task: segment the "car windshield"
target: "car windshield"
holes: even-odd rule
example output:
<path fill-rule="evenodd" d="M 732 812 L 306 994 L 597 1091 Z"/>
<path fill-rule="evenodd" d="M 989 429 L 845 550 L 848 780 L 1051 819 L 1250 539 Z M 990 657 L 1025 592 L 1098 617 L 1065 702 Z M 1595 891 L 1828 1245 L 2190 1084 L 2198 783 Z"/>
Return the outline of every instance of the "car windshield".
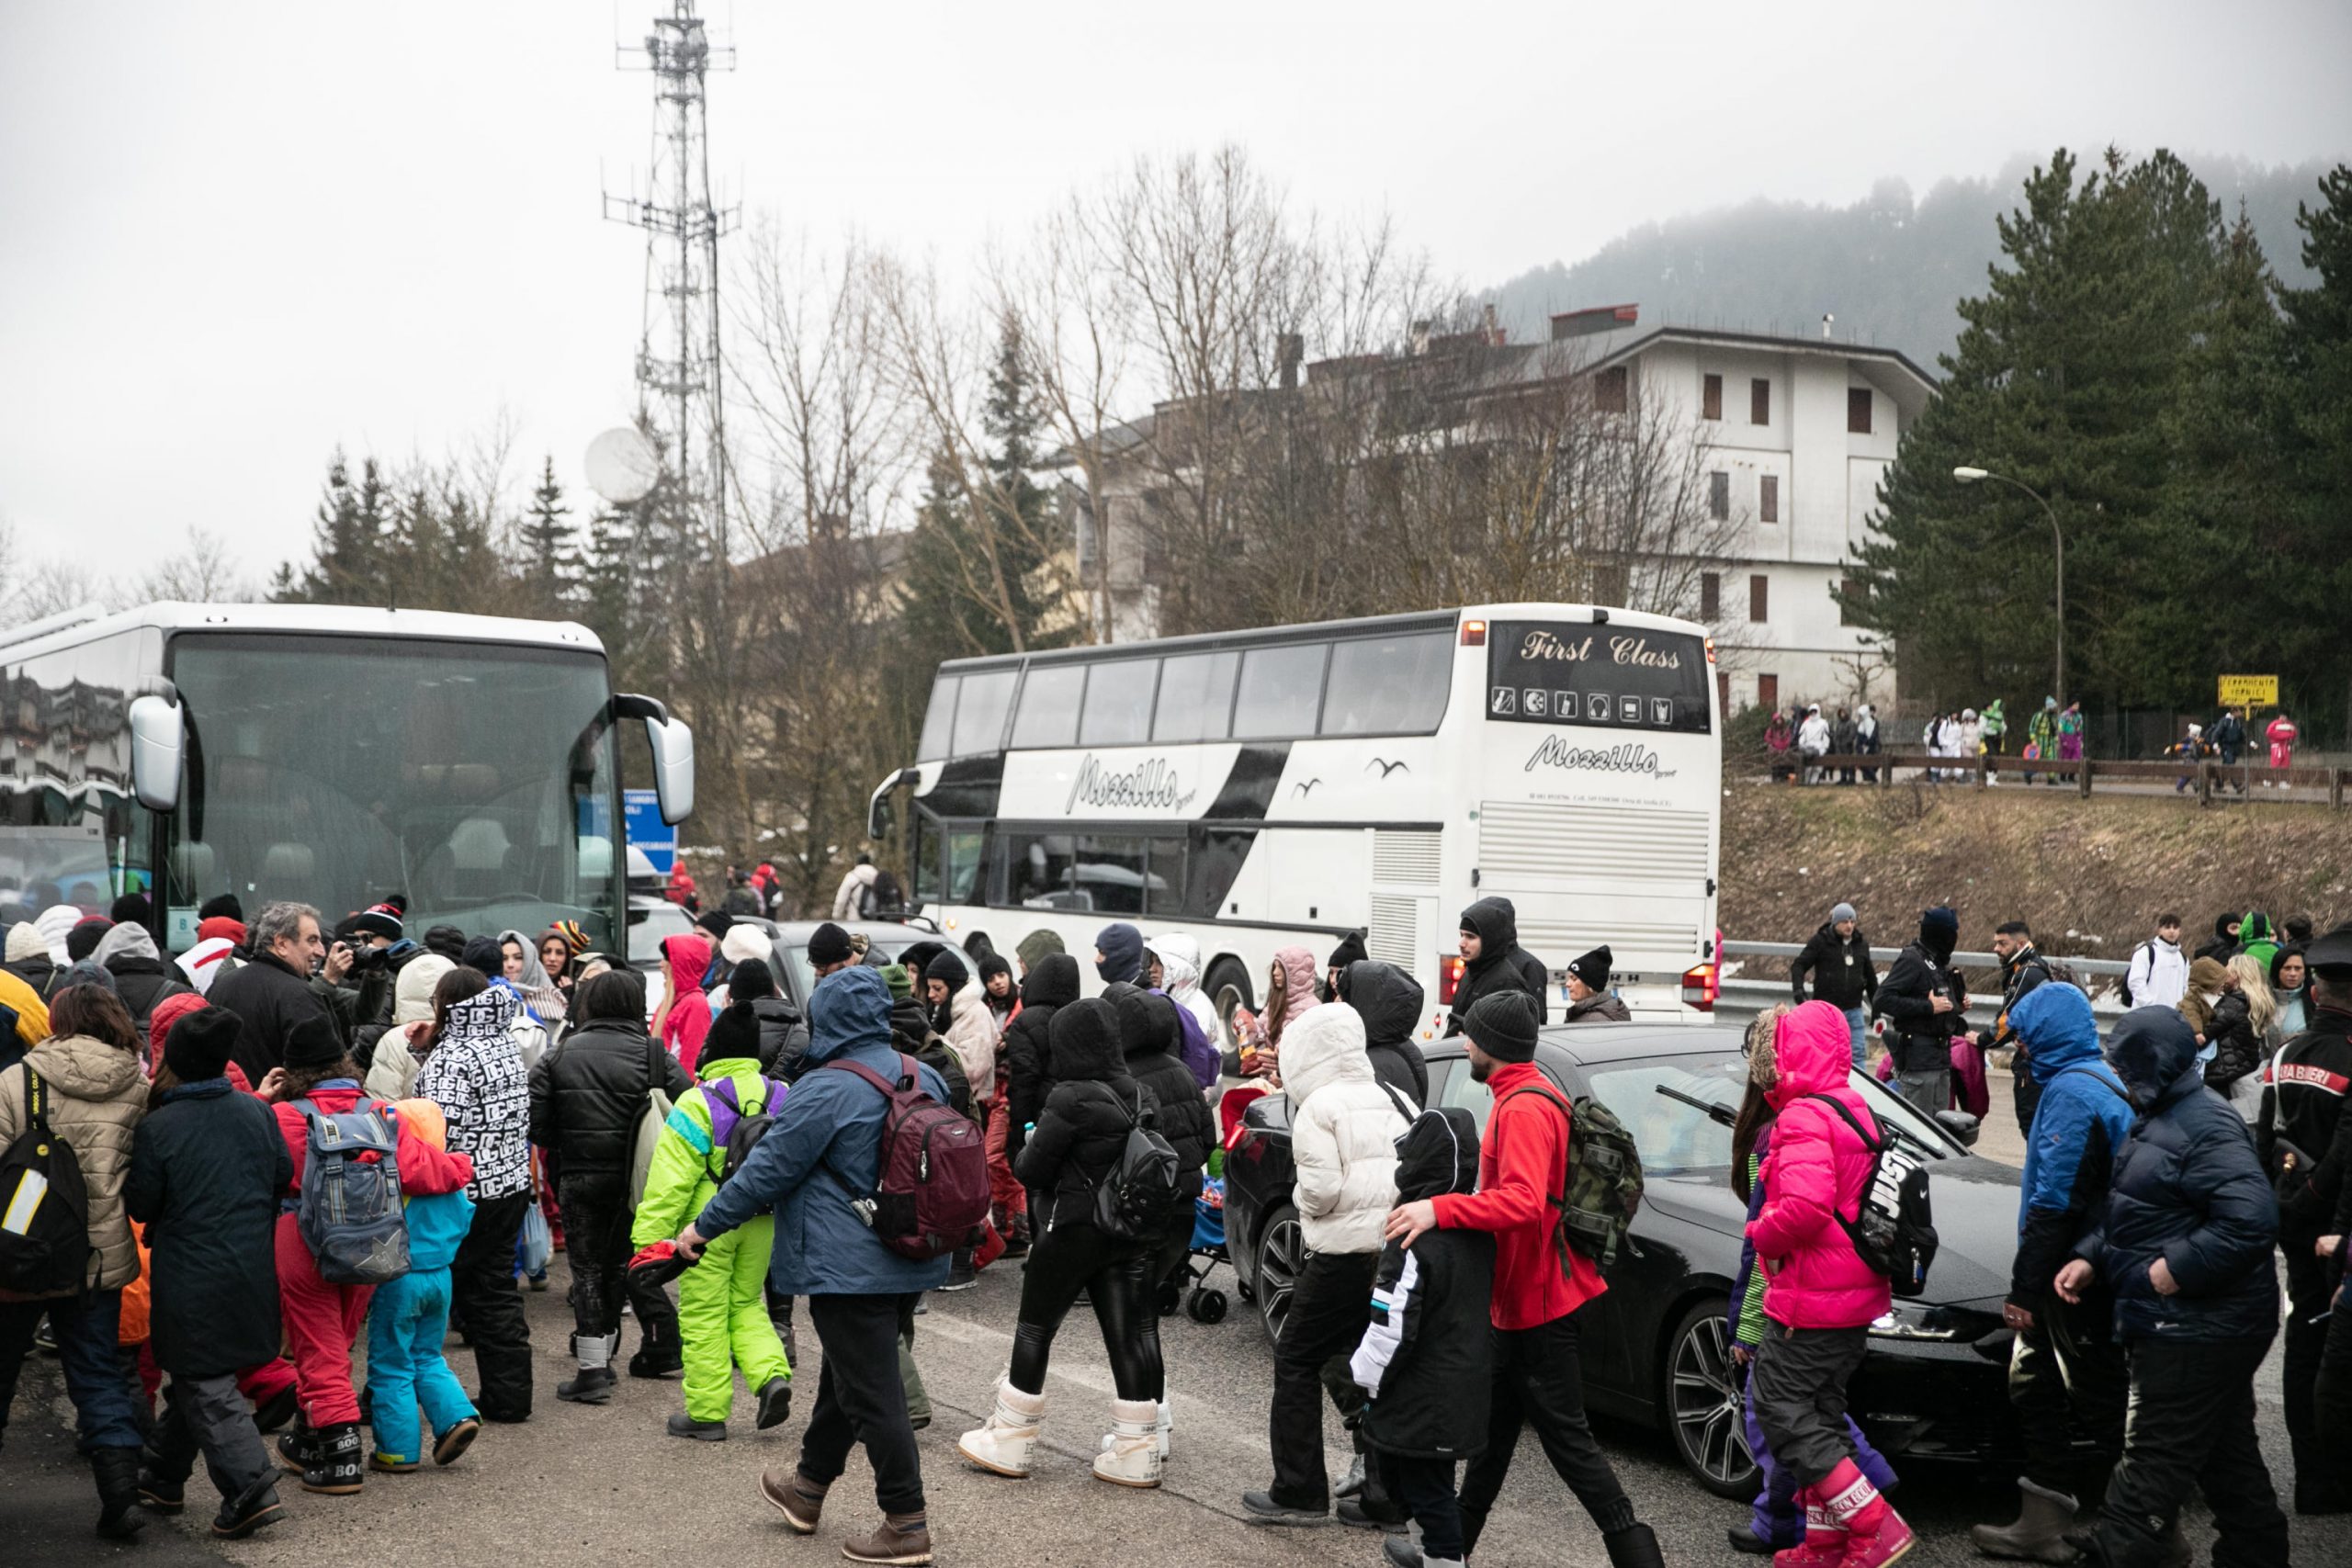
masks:
<path fill-rule="evenodd" d="M 250 912 L 269 900 L 294 899 L 336 914 L 403 891 L 413 929 L 447 922 L 474 932 L 511 927 L 535 932 L 563 918 L 582 920 L 593 942 L 608 941 L 619 886 L 607 673 L 601 660 L 587 651 L 489 644 L 280 634 L 182 635 L 171 647 L 171 674 L 186 708 L 189 757 L 168 871 L 168 929 L 175 950 L 192 942 L 198 905 L 218 891 L 236 891 Z"/>
<path fill-rule="evenodd" d="M 1590 1092 L 1612 1111 L 1634 1137 L 1645 1177 L 1729 1177 L 1731 1136 L 1727 1120 L 1719 1120 L 1706 1107 L 1718 1108 L 1724 1118 L 1736 1112 L 1745 1091 L 1748 1061 L 1734 1050 L 1721 1055 L 1668 1055 L 1598 1064 L 1584 1068 Z M 1859 1071 L 1849 1081 L 1865 1099 L 1878 1121 L 1936 1158 L 1953 1157 L 1958 1150 L 1928 1120 Z M 1465 1066 L 1449 1075 L 1442 1102 L 1471 1110 L 1483 1134 L 1492 1100 L 1487 1086 L 1475 1080 Z"/>
<path fill-rule="evenodd" d="M 665 902 L 633 904 L 628 911 L 628 956 L 632 965 L 657 964 L 662 959 L 661 944 L 667 937 L 693 931 L 693 922 L 682 907 Z"/>

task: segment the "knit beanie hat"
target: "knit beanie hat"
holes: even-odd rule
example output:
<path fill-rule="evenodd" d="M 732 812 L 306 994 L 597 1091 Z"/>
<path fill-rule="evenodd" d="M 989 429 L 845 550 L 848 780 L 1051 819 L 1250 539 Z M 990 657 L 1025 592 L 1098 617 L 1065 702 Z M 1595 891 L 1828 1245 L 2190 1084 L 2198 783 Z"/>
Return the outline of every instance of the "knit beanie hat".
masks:
<path fill-rule="evenodd" d="M 759 1049 L 759 1021 L 751 1002 L 733 1002 L 718 1014 L 703 1041 L 698 1062 L 705 1065 L 719 1060 L 757 1058 Z"/>
<path fill-rule="evenodd" d="M 162 1062 L 166 1060 L 166 1047 L 172 1027 L 189 1013 L 201 1010 L 208 1005 L 200 995 L 193 992 L 181 991 L 165 997 L 156 1003 L 151 1013 L 148 1029 L 148 1059 L 152 1062 Z M 220 1076 L 218 1070 L 208 1076 Z"/>
<path fill-rule="evenodd" d="M 197 930 L 198 940 L 226 939 L 235 946 L 243 947 L 248 939 L 247 930 L 242 921 L 229 916 L 212 916 L 199 921 Z"/>
<path fill-rule="evenodd" d="M 397 942 L 403 939 L 403 924 L 398 914 L 388 906 L 379 904 L 351 917 L 346 923 L 352 934 L 379 936 L 389 941 Z"/>
<path fill-rule="evenodd" d="M 1541 1019 L 1533 998 L 1516 988 L 1489 993 L 1474 1003 L 1464 1021 L 1464 1033 L 1487 1055 L 1507 1063 L 1524 1063 L 1533 1060 Z"/>
<path fill-rule="evenodd" d="M 1577 957 L 1567 965 L 1568 971 L 1589 989 L 1598 992 L 1607 989 L 1614 956 L 1608 945 L 1604 944 Z"/>
<path fill-rule="evenodd" d="M 424 944 L 428 950 L 448 960 L 453 965 L 462 964 L 468 940 L 461 929 L 452 925 L 443 924 L 428 928 L 424 938 Z"/>
<path fill-rule="evenodd" d="M 729 928 L 720 943 L 720 953 L 729 964 L 740 964 L 751 959 L 764 958 L 770 951 L 768 940 L 759 929 L 746 923 L 737 923 Z"/>
<path fill-rule="evenodd" d="M 478 936 L 467 939 L 463 946 L 461 965 L 472 968 L 489 978 L 496 978 L 504 975 L 504 957 L 502 944 L 495 937 Z"/>
<path fill-rule="evenodd" d="M 92 959 L 84 958 L 70 964 L 56 987 L 59 991 L 83 985 L 97 986 L 110 992 L 119 992 L 111 972 Z"/>
<path fill-rule="evenodd" d="M 699 915 L 695 921 L 695 926 L 708 934 L 714 942 L 722 940 L 727 932 L 734 925 L 734 919 L 723 910 L 714 909 L 706 911 Z"/>
<path fill-rule="evenodd" d="M 1115 922 L 1103 928 L 1098 934 L 1095 945 L 1102 956 L 1096 966 L 1101 978 L 1106 983 L 1135 982 L 1140 978 L 1144 942 L 1140 932 L 1133 924 Z"/>
<path fill-rule="evenodd" d="M 1034 971 L 1045 956 L 1068 951 L 1057 932 L 1048 929 L 1040 929 L 1030 932 L 1016 944 L 1015 953 L 1026 971 Z"/>
<path fill-rule="evenodd" d="M 46 955 L 49 946 L 35 926 L 28 920 L 13 923 L 8 929 L 5 948 L 5 961 L 12 964 L 24 960 Z"/>
<path fill-rule="evenodd" d="M 951 994 L 960 991 L 970 981 L 970 972 L 956 951 L 951 948 L 942 950 L 929 961 L 923 972 L 925 981 L 938 980 L 945 983 Z"/>
<path fill-rule="evenodd" d="M 76 962 L 89 957 L 114 922 L 102 916 L 91 916 L 76 923 L 64 938 L 68 962 Z"/>
<path fill-rule="evenodd" d="M 113 900 L 108 911 L 108 919 L 115 924 L 129 923 L 144 924 L 152 911 L 150 902 L 144 892 L 125 892 Z"/>
<path fill-rule="evenodd" d="M 992 952 L 979 960 L 978 966 L 978 975 L 984 985 L 990 979 L 999 975 L 1005 976 L 1009 980 L 1012 975 L 1012 964 L 1000 953 Z"/>
<path fill-rule="evenodd" d="M 912 978 L 903 965 L 893 964 L 882 967 L 879 972 L 888 988 L 893 1001 L 910 999 L 912 994 Z"/>
<path fill-rule="evenodd" d="M 829 964 L 843 963 L 849 960 L 853 953 L 849 934 L 841 925 L 828 921 L 819 925 L 811 934 L 807 944 L 808 957 L 812 964 Z"/>
<path fill-rule="evenodd" d="M 1830 915 L 1830 919 L 1833 923 L 1858 919 L 1858 914 L 1854 906 L 1847 902 L 1839 902 L 1834 906 Z"/>
<path fill-rule="evenodd" d="M 222 1077 L 242 1032 L 242 1021 L 228 1010 L 200 1005 L 184 1013 L 171 1025 L 164 1044 L 164 1064 L 185 1084 Z"/>
<path fill-rule="evenodd" d="M 290 1070 L 331 1067 L 348 1054 L 343 1041 L 328 1019 L 322 1015 L 313 1015 L 298 1020 L 287 1032 L 284 1043 L 284 1065 Z"/>
<path fill-rule="evenodd" d="M 222 893 L 205 900 L 198 909 L 199 920 L 221 918 L 243 923 L 243 911 L 241 900 L 232 893 Z"/>
<path fill-rule="evenodd" d="M 1368 953 L 1362 931 L 1351 931 L 1333 951 L 1326 962 L 1325 969 L 1338 968 L 1343 970 L 1352 963 L 1368 959 Z"/>

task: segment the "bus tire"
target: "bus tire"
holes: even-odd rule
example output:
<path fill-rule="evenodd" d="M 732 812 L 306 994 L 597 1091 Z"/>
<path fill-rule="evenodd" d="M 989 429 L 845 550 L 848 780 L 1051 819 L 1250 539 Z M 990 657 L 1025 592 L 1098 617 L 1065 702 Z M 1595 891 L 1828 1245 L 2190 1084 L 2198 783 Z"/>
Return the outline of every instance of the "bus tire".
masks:
<path fill-rule="evenodd" d="M 1227 1051 L 1238 1051 L 1240 1042 L 1231 1019 L 1236 1008 L 1254 1008 L 1248 970 L 1238 960 L 1226 955 L 1215 961 L 1210 966 L 1203 985 L 1223 1032 L 1223 1048 Z"/>

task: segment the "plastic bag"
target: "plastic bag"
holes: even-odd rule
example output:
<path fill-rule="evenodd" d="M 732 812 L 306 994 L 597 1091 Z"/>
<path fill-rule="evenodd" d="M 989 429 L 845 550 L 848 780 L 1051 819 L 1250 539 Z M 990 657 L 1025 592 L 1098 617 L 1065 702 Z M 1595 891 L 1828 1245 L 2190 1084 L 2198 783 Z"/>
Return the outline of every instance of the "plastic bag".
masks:
<path fill-rule="evenodd" d="M 550 1228 L 542 1208 L 535 1201 L 526 1210 L 517 1235 L 515 1257 L 515 1273 L 527 1277 L 536 1277 L 544 1274 L 551 1258 L 553 1250 Z"/>

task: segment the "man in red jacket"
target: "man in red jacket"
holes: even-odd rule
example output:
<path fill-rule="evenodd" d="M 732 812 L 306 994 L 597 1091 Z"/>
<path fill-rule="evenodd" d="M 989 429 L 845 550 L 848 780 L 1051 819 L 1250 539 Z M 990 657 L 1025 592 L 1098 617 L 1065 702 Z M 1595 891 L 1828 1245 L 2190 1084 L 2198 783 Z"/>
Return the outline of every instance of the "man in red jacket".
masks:
<path fill-rule="evenodd" d="M 1532 1421 L 1553 1465 L 1600 1529 L 1612 1568 L 1660 1568 L 1662 1558 L 1651 1527 L 1636 1522 L 1633 1506 L 1591 1432 L 1582 1399 L 1577 1310 L 1607 1290 L 1593 1262 L 1563 1244 L 1557 1213 L 1566 1189 L 1570 1109 L 1566 1098 L 1532 1063 L 1543 1017 L 1533 998 L 1513 988 L 1480 998 L 1464 1019 L 1465 1045 L 1474 1077 L 1488 1086 L 1495 1101 L 1481 1147 L 1478 1190 L 1406 1203 L 1389 1214 L 1385 1234 L 1408 1247 L 1430 1228 L 1475 1229 L 1494 1234 L 1498 1254 L 1490 1314 L 1495 1341 L 1487 1446 L 1466 1468 L 1460 1496 L 1466 1555 L 1474 1549 L 1507 1474 L 1522 1425 Z"/>

